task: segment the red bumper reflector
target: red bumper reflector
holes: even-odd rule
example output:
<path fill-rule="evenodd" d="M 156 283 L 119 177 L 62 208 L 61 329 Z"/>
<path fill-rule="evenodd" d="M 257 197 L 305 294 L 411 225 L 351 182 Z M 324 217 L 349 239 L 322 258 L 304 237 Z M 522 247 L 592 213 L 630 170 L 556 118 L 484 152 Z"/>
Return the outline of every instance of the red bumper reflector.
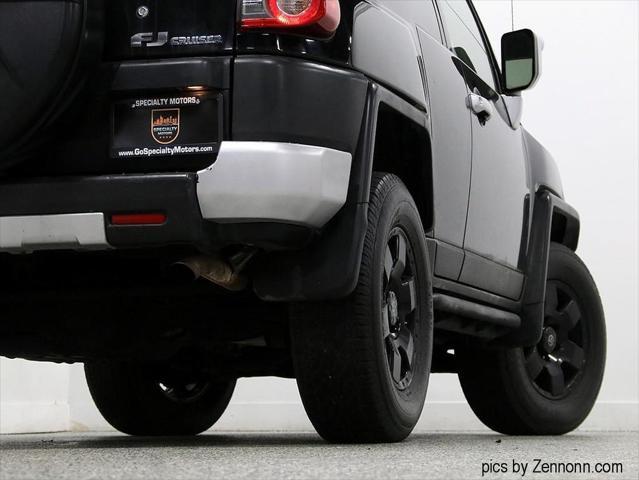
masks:
<path fill-rule="evenodd" d="M 161 225 L 166 223 L 167 217 L 164 213 L 144 213 L 142 214 L 115 214 L 111 216 L 111 224 L 116 225 Z"/>

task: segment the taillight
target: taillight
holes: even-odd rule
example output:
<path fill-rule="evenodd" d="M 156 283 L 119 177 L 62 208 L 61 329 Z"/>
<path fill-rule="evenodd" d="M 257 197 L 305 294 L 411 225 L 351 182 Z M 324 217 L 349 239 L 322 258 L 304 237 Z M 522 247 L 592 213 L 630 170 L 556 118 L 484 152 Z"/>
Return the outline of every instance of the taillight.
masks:
<path fill-rule="evenodd" d="M 243 29 L 264 28 L 273 28 L 280 29 L 284 28 L 313 29 L 319 33 L 330 34 L 336 31 L 340 21 L 340 9 L 339 0 L 242 0 L 241 24 Z"/>

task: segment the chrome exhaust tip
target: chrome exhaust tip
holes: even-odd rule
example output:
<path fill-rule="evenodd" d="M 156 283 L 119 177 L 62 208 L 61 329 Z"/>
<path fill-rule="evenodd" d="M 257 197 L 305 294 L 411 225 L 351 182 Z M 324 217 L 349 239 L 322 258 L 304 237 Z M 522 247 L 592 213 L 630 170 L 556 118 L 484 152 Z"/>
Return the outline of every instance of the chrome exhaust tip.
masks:
<path fill-rule="evenodd" d="M 211 256 L 199 255 L 186 258 L 175 263 L 173 267 L 185 267 L 186 271 L 193 275 L 193 281 L 202 278 L 214 284 L 231 291 L 238 292 L 244 290 L 248 285 L 248 278 L 235 269 L 231 264 L 218 256 Z"/>

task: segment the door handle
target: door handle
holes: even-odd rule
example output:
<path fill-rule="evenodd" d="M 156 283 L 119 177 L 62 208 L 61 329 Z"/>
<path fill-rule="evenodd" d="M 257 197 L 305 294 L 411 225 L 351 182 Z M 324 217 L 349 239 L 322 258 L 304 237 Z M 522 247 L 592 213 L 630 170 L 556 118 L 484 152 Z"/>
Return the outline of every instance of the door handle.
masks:
<path fill-rule="evenodd" d="M 487 99 L 480 95 L 473 93 L 468 95 L 466 103 L 468 108 L 479 118 L 482 123 L 484 123 L 491 118 L 494 112 L 494 108 L 491 102 Z"/>

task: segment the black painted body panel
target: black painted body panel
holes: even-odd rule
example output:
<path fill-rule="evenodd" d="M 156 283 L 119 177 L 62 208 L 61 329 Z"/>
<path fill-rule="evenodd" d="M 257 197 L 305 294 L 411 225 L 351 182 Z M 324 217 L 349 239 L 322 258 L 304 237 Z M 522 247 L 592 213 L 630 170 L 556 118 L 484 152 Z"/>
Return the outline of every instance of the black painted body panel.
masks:
<path fill-rule="evenodd" d="M 109 0 L 107 6 L 106 58 L 112 60 L 179 57 L 186 56 L 230 54 L 233 50 L 236 21 L 236 2 L 232 0 L 152 0 L 142 3 L 136 0 Z M 185 47 L 170 45 L 171 37 L 219 36 L 219 41 L 213 44 L 193 45 Z M 131 40 L 133 35 L 141 33 L 151 33 L 151 42 L 159 40 L 161 32 L 167 32 L 167 44 L 162 46 L 153 46 L 131 47 Z M 149 13 L 146 18 L 140 18 L 136 13 L 139 6 L 144 5 L 148 7 Z"/>
<path fill-rule="evenodd" d="M 369 81 L 364 75 L 347 69 L 328 66 L 300 59 L 265 56 L 246 56 L 236 58 L 234 65 L 233 90 L 234 91 L 232 137 L 236 141 L 262 141 L 289 142 L 327 147 L 355 154 L 357 146 Z"/>
<path fill-rule="evenodd" d="M 551 191 L 560 198 L 564 197 L 563 187 L 557 165 L 550 154 L 527 130 L 523 129 L 523 137 L 528 161 L 530 168 L 530 172 L 533 190 L 546 189 Z"/>

